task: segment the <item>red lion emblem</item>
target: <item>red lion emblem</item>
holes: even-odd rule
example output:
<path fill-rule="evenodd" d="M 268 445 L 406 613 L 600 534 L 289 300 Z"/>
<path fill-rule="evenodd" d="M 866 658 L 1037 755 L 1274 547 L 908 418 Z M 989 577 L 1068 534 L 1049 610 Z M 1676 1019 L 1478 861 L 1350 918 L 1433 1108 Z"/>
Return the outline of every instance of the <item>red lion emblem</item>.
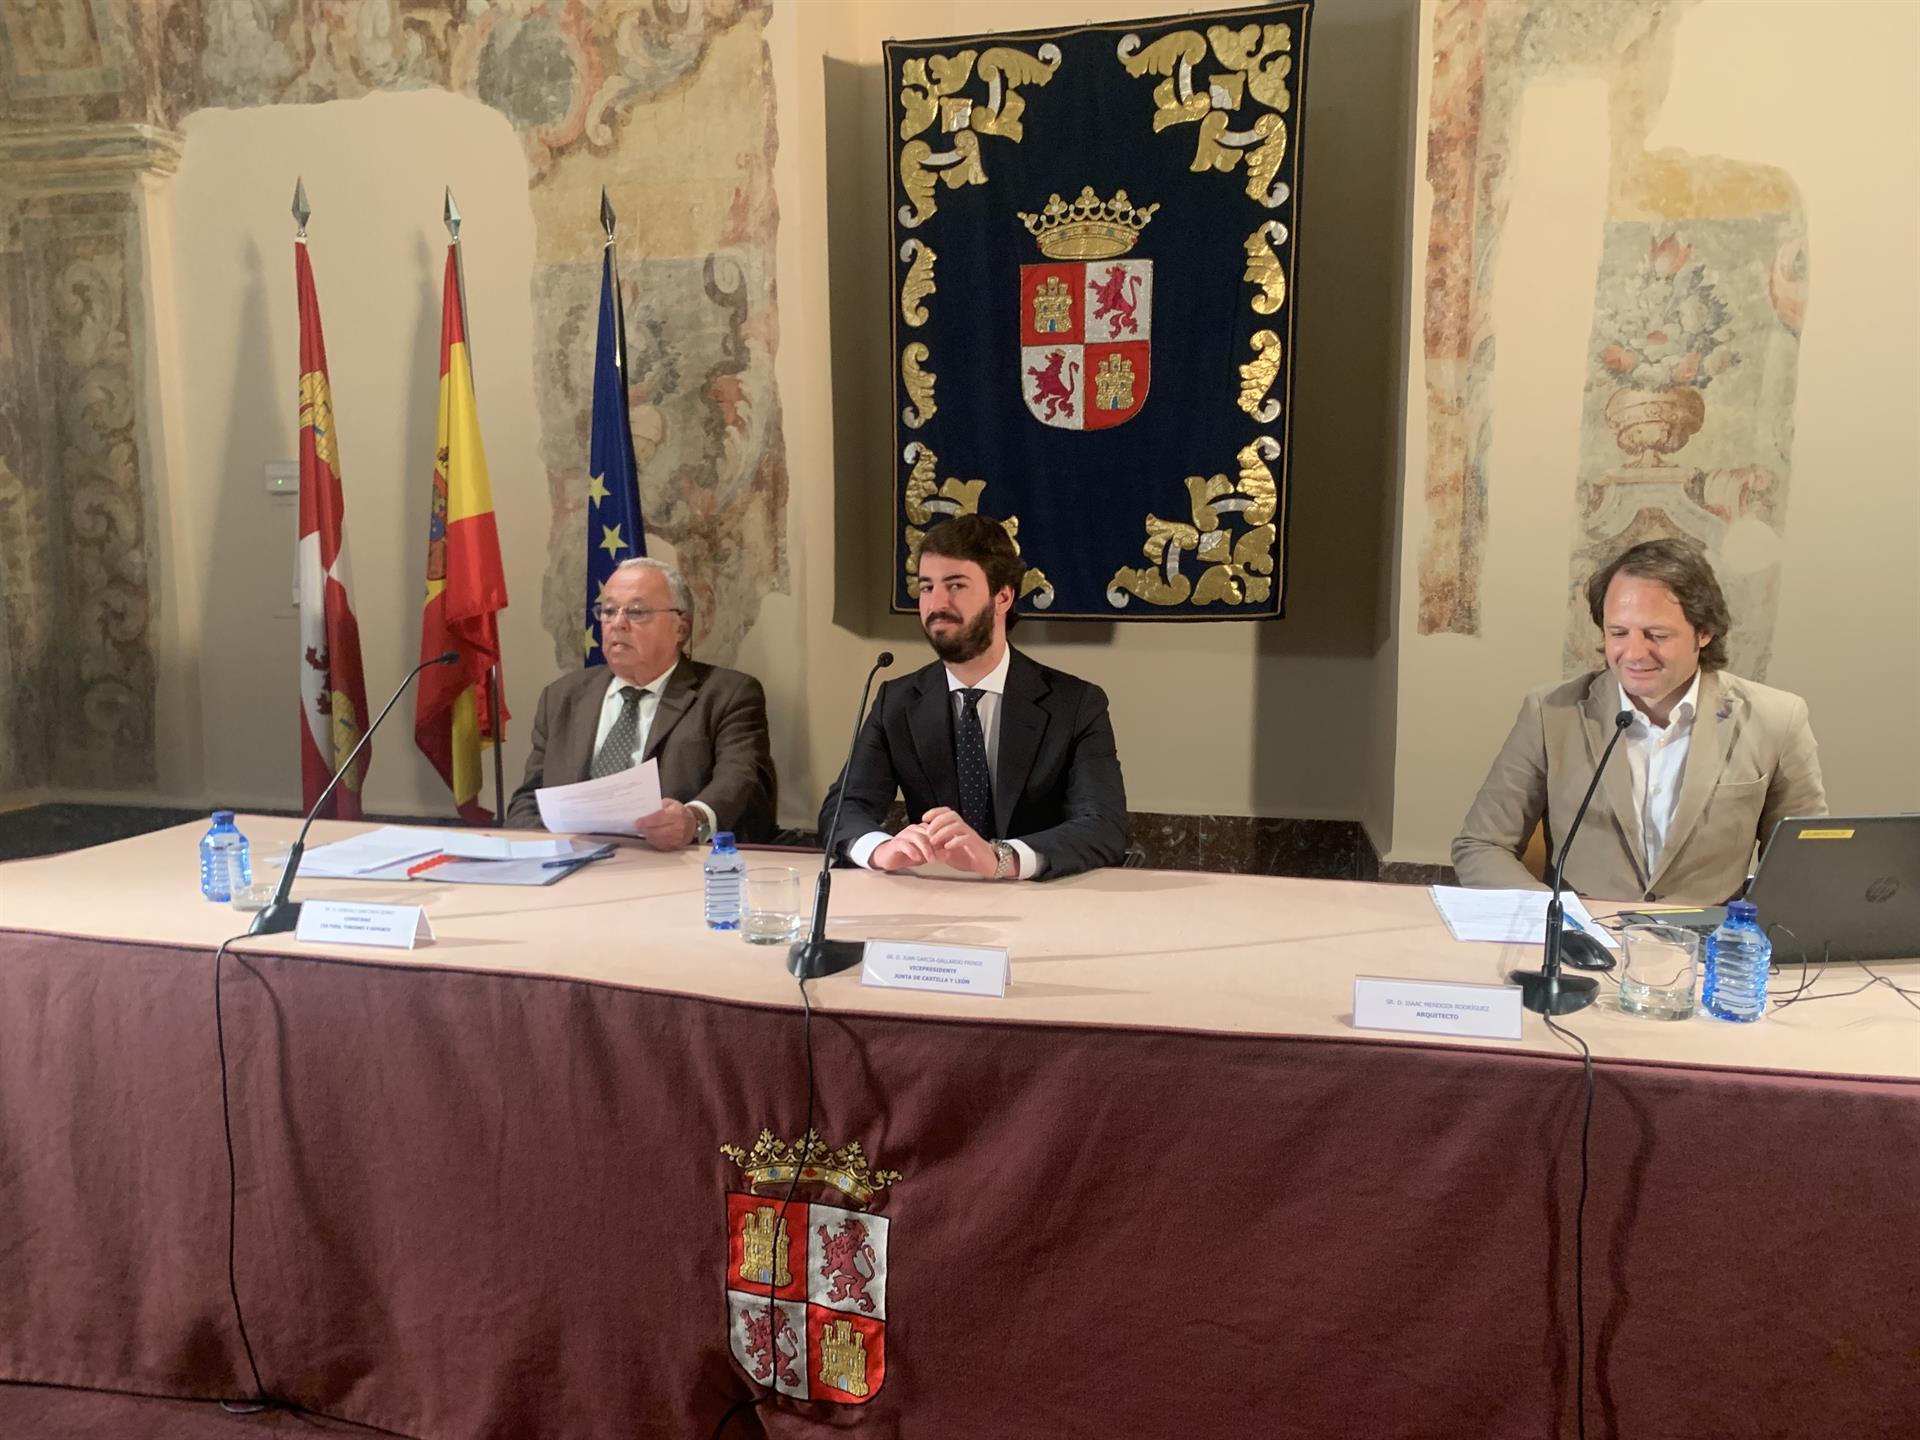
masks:
<path fill-rule="evenodd" d="M 1030 403 L 1046 408 L 1044 418 L 1050 420 L 1060 413 L 1073 414 L 1073 399 L 1079 368 L 1077 363 L 1066 365 L 1066 374 L 1063 380 L 1062 368 L 1066 361 L 1065 352 L 1057 350 L 1050 352 L 1043 368 L 1029 367 L 1028 373 L 1037 383 Z"/>
<path fill-rule="evenodd" d="M 746 1329 L 746 1346 L 752 1362 L 750 1367 L 756 1379 L 765 1384 L 773 1368 L 777 1366 L 780 1383 L 793 1387 L 800 1385 L 800 1379 L 792 1364 L 799 1356 L 799 1343 L 786 1313 L 779 1310 L 772 1312 L 777 1319 L 777 1334 L 770 1335 L 773 1329 L 767 1308 L 755 1306 L 742 1316 Z"/>
<path fill-rule="evenodd" d="M 832 1282 L 826 1298 L 830 1301 L 853 1300 L 862 1312 L 873 1313 L 876 1303 L 864 1292 L 876 1275 L 875 1250 L 867 1240 L 866 1227 L 856 1219 L 848 1218 L 835 1235 L 825 1225 L 816 1227 L 825 1256 L 820 1271 L 821 1277 Z"/>
<path fill-rule="evenodd" d="M 1128 276 L 1122 266 L 1116 265 L 1109 268 L 1105 278 L 1093 285 L 1094 307 L 1092 318 L 1098 320 L 1112 316 L 1112 332 L 1117 333 L 1123 329 L 1132 334 L 1138 334 L 1137 309 L 1141 280 L 1139 275 Z"/>

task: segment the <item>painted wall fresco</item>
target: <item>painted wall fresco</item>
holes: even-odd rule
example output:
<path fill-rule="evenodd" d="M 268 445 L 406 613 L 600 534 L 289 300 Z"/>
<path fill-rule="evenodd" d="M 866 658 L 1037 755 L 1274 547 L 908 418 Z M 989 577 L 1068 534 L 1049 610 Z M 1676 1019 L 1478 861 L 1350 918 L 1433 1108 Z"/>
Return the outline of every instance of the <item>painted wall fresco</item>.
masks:
<path fill-rule="evenodd" d="M 574 612 L 585 569 L 577 544 L 584 493 L 592 330 L 601 240 L 595 216 L 603 183 L 623 217 L 621 255 L 636 361 L 633 420 L 649 534 L 672 545 L 697 585 L 696 649 L 708 659 L 731 659 L 766 595 L 787 590 L 785 448 L 772 371 L 778 335 L 774 277 L 774 87 L 764 30 L 771 0 L 622 0 L 594 7 L 539 0 L 447 6 L 371 0 L 0 0 L 0 163 L 29 142 L 47 189 L 121 197 L 158 167 L 97 167 L 99 155 L 177 125 L 192 109 L 345 100 L 377 90 L 441 86 L 505 113 L 524 146 L 535 224 L 534 331 L 548 347 L 537 368 L 537 405 L 554 515 L 541 613 L 560 665 L 579 663 Z M 32 743 L 0 749 L 0 788 L 45 782 L 103 748 L 118 756 L 115 779 L 134 784 L 153 776 L 152 644 L 144 629 L 153 546 L 142 516 L 140 448 L 153 421 L 134 389 L 130 314 L 87 364 L 114 372 L 109 390 L 131 408 L 125 435 L 100 411 L 76 411 L 51 443 L 16 416 L 0 415 L 0 603 L 24 589 L 66 614 L 64 642 L 146 657 L 139 716 L 94 703 L 86 721 L 114 727 L 71 740 L 49 730 L 52 709 L 19 718 L 76 756 L 34 764 Z M 78 315 L 32 310 L 29 213 L 39 202 L 0 201 L 0 272 L 10 313 L 27 306 L 27 331 L 0 360 L 32 371 L 69 344 Z M 41 578 L 19 557 L 41 547 L 74 562 L 103 527 L 126 549 L 129 592 L 111 616 L 71 589 L 71 563 Z M 108 453 L 134 487 L 106 522 L 77 497 L 92 453 Z M 143 271 L 147 242 L 137 218 L 120 227 L 117 257 L 86 251 L 106 278 Z M 28 513 L 63 490 L 69 498 L 67 521 Z M 17 678 L 22 662 L 18 629 L 3 662 Z"/>
<path fill-rule="evenodd" d="M 1418 602 L 1418 632 L 1480 634 L 1481 558 L 1489 503 L 1487 469 L 1496 347 L 1490 293 L 1510 196 L 1508 168 L 1520 98 L 1529 81 L 1555 75 L 1600 74 L 1608 84 L 1610 139 L 1607 216 L 1596 285 L 1575 486 L 1577 521 L 1570 545 L 1564 663 L 1569 674 L 1591 666 L 1597 641 L 1579 590 L 1594 565 L 1637 539 L 1680 534 L 1701 542 L 1716 561 L 1736 620 L 1730 646 L 1736 670 L 1763 677 L 1770 651 L 1791 447 L 1800 317 L 1808 298 L 1805 222 L 1791 178 L 1769 167 L 1648 148 L 1647 137 L 1666 97 L 1674 28 L 1693 0 L 1438 0 L 1432 10 L 1434 54 L 1426 174 L 1434 195 L 1423 315 L 1428 451 Z"/>

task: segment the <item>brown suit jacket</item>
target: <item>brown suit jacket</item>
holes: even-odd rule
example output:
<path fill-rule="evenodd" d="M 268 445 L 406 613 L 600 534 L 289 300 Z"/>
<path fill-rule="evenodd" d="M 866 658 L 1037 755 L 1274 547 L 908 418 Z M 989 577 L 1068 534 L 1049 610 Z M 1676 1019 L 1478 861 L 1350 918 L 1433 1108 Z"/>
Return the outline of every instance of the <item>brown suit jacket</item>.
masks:
<path fill-rule="evenodd" d="M 1704 673 L 1676 809 L 1659 865 L 1649 874 L 1626 759 L 1617 745 L 1566 863 L 1566 884 L 1577 893 L 1608 899 L 1664 900 L 1701 905 L 1718 904 L 1737 894 L 1746 882 L 1754 850 L 1783 816 L 1826 814 L 1826 803 L 1807 706 L 1798 696 L 1720 671 Z M 1544 823 L 1549 856 L 1556 854 L 1613 729 L 1619 706 L 1618 683 L 1608 670 L 1531 692 L 1451 848 L 1460 884 L 1487 888 L 1546 888 L 1525 869 L 1519 858 L 1536 824 Z"/>
<path fill-rule="evenodd" d="M 764 691 L 758 681 L 742 673 L 681 657 L 661 698 L 649 733 L 644 758 L 658 760 L 662 796 L 684 802 L 698 800 L 713 809 L 719 830 L 733 830 L 742 840 L 771 839 L 776 827 L 777 780 L 770 750 Z M 575 783 L 588 778 L 595 735 L 612 672 L 604 665 L 567 674 L 543 689 L 535 716 L 525 778 L 508 805 L 508 825 L 520 828 L 541 828 L 535 791 L 542 786 Z"/>

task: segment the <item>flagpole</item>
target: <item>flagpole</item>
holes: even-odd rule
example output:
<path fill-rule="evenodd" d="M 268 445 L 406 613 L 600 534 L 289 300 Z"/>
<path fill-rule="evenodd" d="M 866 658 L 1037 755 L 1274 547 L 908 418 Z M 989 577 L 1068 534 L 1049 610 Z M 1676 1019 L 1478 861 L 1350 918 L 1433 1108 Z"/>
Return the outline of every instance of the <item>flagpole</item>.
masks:
<path fill-rule="evenodd" d="M 497 827 L 504 828 L 506 823 L 506 793 L 504 787 L 504 761 L 500 719 L 500 683 L 498 658 L 487 672 L 487 704 L 493 754 L 496 797 L 494 820 Z M 443 207 L 443 222 L 447 228 L 454 253 L 457 285 L 460 300 L 462 333 L 466 350 L 469 376 L 474 375 L 474 349 L 468 310 L 464 268 L 464 253 L 460 238 L 461 216 L 449 186 L 445 187 Z"/>
<path fill-rule="evenodd" d="M 604 185 L 602 189 L 600 217 L 606 237 L 604 247 L 609 255 L 611 270 L 612 302 L 615 316 L 614 363 L 624 382 L 626 378 L 625 371 L 624 309 L 619 280 L 617 249 L 615 242 L 616 217 Z"/>

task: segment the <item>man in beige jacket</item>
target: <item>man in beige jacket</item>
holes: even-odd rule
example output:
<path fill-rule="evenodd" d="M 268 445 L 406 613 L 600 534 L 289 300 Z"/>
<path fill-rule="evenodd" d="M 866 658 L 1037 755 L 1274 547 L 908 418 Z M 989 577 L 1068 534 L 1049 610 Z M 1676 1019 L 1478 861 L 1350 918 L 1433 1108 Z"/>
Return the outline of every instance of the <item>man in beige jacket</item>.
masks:
<path fill-rule="evenodd" d="M 1586 589 L 1590 612 L 1603 633 L 1605 669 L 1530 693 L 1452 845 L 1452 858 L 1461 884 L 1471 886 L 1544 888 L 1519 859 L 1537 825 L 1543 825 L 1549 856 L 1556 853 L 1623 709 L 1634 717 L 1611 758 L 1566 863 L 1567 887 L 1595 898 L 1718 904 L 1741 892 L 1757 845 L 1783 816 L 1825 814 L 1826 802 L 1806 704 L 1800 697 L 1725 673 L 1728 606 L 1702 552 L 1684 541 L 1656 540 L 1634 546 L 1592 577 Z"/>

